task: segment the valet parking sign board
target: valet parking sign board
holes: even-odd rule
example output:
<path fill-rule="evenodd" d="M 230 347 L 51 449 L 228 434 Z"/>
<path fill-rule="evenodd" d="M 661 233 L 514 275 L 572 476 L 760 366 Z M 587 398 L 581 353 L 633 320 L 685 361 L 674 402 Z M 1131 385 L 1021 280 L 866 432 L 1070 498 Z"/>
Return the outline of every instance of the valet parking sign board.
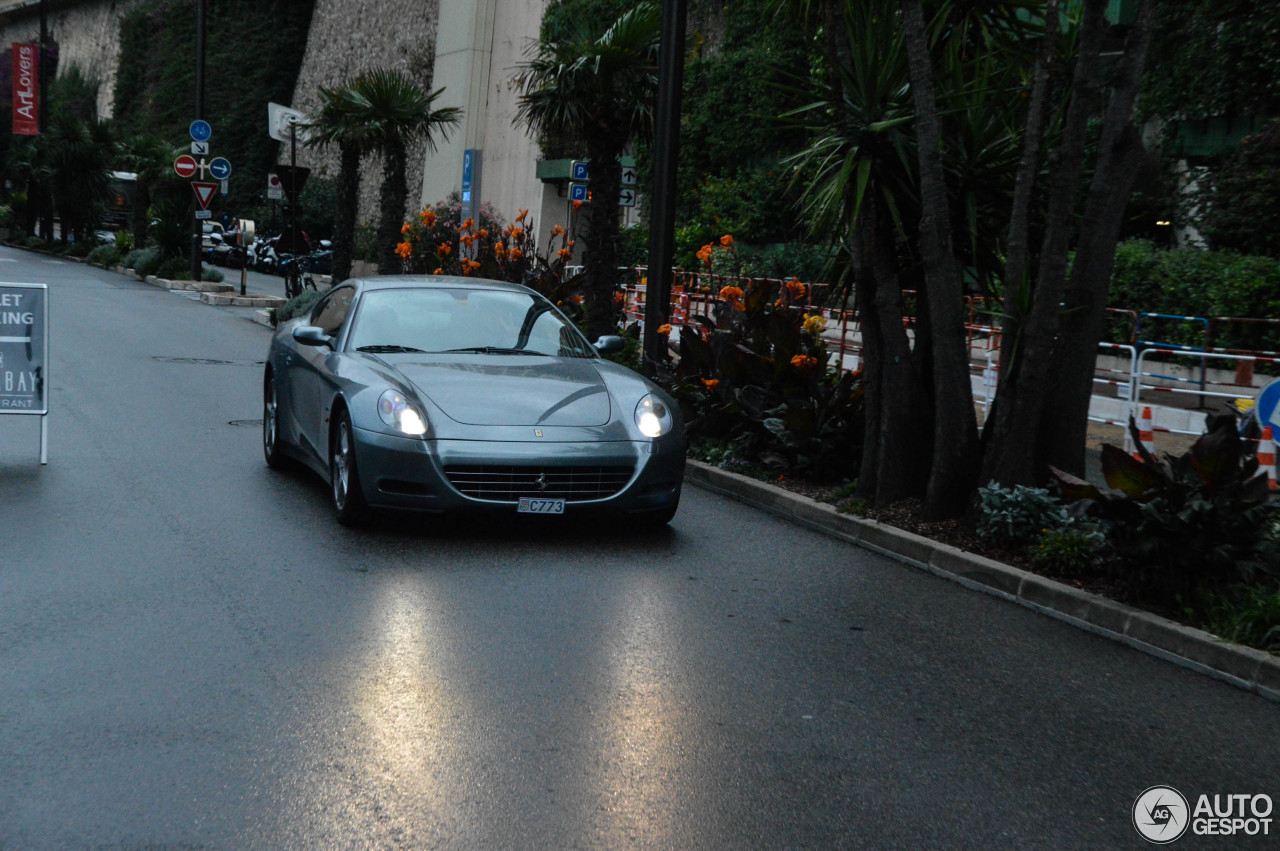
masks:
<path fill-rule="evenodd" d="M 48 365 L 48 288 L 46 284 L 35 284 L 0 282 L 0 414 L 41 415 L 41 434 L 40 463 L 47 463 Z"/>
<path fill-rule="evenodd" d="M 38 90 L 39 67 L 37 45 L 26 43 L 13 43 L 12 48 L 12 133 L 16 135 L 39 135 Z"/>

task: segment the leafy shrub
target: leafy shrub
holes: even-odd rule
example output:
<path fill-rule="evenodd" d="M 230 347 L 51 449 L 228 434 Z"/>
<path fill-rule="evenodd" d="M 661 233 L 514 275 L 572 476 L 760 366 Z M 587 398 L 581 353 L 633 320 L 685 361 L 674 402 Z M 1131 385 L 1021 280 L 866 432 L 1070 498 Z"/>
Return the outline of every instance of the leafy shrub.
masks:
<path fill-rule="evenodd" d="M 1102 446 L 1102 469 L 1109 489 L 1105 490 L 1057 470 L 1052 470 L 1066 498 L 1106 524 L 1109 541 L 1116 554 L 1108 569 L 1128 584 L 1135 597 L 1169 605 L 1203 591 L 1219 591 L 1237 583 L 1251 583 L 1274 569 L 1274 560 L 1268 557 L 1268 537 L 1280 507 L 1269 504 L 1266 478 L 1257 476 L 1258 459 L 1245 453 L 1233 416 L 1212 416 L 1209 429 L 1184 455 L 1158 460 L 1142 447 L 1132 418 L 1129 426 L 1142 458 L 1137 460 L 1116 446 Z"/>
<path fill-rule="evenodd" d="M 1273 586 L 1246 586 L 1240 585 L 1227 590 L 1221 594 L 1204 598 L 1201 605 L 1188 608 L 1186 615 L 1212 633 L 1227 640 L 1271 651 L 1280 650 L 1280 590 Z"/>
<path fill-rule="evenodd" d="M 116 246 L 112 244 L 106 244 L 94 248 L 88 255 L 87 260 L 90 264 L 105 268 L 111 268 L 119 264 L 120 260 L 120 254 Z"/>
<path fill-rule="evenodd" d="M 1077 576 L 1095 573 L 1105 551 L 1105 536 L 1100 529 L 1081 526 L 1067 526 L 1058 528 L 1048 528 L 1036 539 L 1030 550 L 1031 561 L 1035 567 L 1046 572 L 1064 576 Z"/>
<path fill-rule="evenodd" d="M 95 243 L 88 241 L 78 241 L 76 242 L 67 244 L 64 252 L 67 256 L 84 258 L 88 256 L 96 247 Z"/>
<path fill-rule="evenodd" d="M 167 280 L 191 280 L 190 267 L 190 262 L 181 257 L 170 257 L 160 263 L 155 274 L 159 278 Z"/>
<path fill-rule="evenodd" d="M 116 232 L 115 237 L 115 246 L 119 254 L 123 255 L 127 254 L 134 249 L 134 238 L 132 232 L 126 229 L 123 229 Z"/>
<path fill-rule="evenodd" d="M 219 269 L 206 266 L 202 268 L 200 280 L 206 282 L 221 283 L 225 280 L 225 276 Z"/>
<path fill-rule="evenodd" d="M 1271 317 L 1280 315 L 1280 262 L 1273 258 L 1191 248 L 1164 250 L 1147 241 L 1135 240 L 1118 245 L 1108 306 L 1145 312 L 1206 317 Z M 1260 325 L 1222 323 L 1215 327 L 1214 347 L 1273 351 L 1280 347 L 1280 332 Z M 1141 332 L 1144 339 L 1203 347 L 1203 324 L 1147 319 Z M 1117 320 L 1109 331 L 1112 342 L 1128 343 L 1132 320 Z"/>
<path fill-rule="evenodd" d="M 9 204 L 0 205 L 0 228 L 10 227 L 14 224 L 16 217 L 14 210 Z"/>
<path fill-rule="evenodd" d="M 23 244 L 28 248 L 40 250 L 47 249 L 48 243 L 43 239 L 37 236 L 31 236 L 26 238 Z"/>
<path fill-rule="evenodd" d="M 142 276 L 155 275 L 160 265 L 160 253 L 158 249 L 153 247 L 133 250 L 125 257 L 124 266 L 129 269 L 133 269 L 137 274 Z"/>
<path fill-rule="evenodd" d="M 288 301 L 274 311 L 275 324 L 280 324 L 298 316 L 306 316 L 325 293 L 318 291 L 306 290 Z"/>
<path fill-rule="evenodd" d="M 372 263 L 377 262 L 378 257 L 377 244 L 377 224 L 365 223 L 356 227 L 354 237 L 354 257 L 358 260 Z"/>
<path fill-rule="evenodd" d="M 752 280 L 720 289 L 720 300 L 710 317 L 699 316 L 679 333 L 680 355 L 673 392 L 681 404 L 690 437 L 718 438 L 734 445 L 740 454 L 767 467 L 832 479 L 856 476 L 863 419 L 863 390 L 859 378 L 831 365 L 822 335 L 825 319 L 803 313 L 809 287 L 795 279 L 786 283 Z M 716 249 L 706 244 L 698 255 L 709 266 Z M 731 249 L 733 238 L 725 235 L 719 245 Z"/>
<path fill-rule="evenodd" d="M 1045 489 L 1019 485 L 1012 488 L 1003 488 L 994 481 L 979 490 L 979 508 L 980 516 L 976 531 L 978 538 L 1012 550 L 1021 549 L 1035 540 L 1045 531 L 1065 528 L 1072 525 L 1073 519 L 1060 499 Z"/>

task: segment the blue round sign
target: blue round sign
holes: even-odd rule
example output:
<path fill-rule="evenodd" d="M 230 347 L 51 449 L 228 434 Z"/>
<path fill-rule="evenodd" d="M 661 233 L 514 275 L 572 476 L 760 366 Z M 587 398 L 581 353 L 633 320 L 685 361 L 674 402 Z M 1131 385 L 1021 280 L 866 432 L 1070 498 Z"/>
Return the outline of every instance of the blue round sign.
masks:
<path fill-rule="evenodd" d="M 209 140 L 212 134 L 212 129 L 210 124 L 203 120 L 197 119 L 191 123 L 189 130 L 191 138 L 195 141 L 202 142 Z"/>
<path fill-rule="evenodd" d="M 212 176 L 217 179 L 226 179 L 231 174 L 231 165 L 227 159 L 222 157 L 215 157 L 209 164 L 209 169 Z"/>
<path fill-rule="evenodd" d="M 1280 438 L 1280 394 L 1280 379 L 1274 379 L 1263 387 L 1256 398 L 1254 410 L 1261 428 L 1271 426 L 1275 435 Z"/>

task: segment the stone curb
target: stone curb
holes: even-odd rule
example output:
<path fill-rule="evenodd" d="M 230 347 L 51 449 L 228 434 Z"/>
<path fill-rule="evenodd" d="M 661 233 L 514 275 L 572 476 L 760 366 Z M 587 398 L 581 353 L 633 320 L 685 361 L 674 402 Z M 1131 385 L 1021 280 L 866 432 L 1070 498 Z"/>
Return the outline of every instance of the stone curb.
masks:
<path fill-rule="evenodd" d="M 996 596 L 1197 672 L 1220 680 L 1280 703 L 1280 658 L 1260 650 L 1239 645 L 1162 617 L 879 522 L 842 514 L 828 504 L 690 459 L 686 468 L 685 481 L 710 491 L 742 501 L 797 524 L 865 548 L 955 582 L 967 588 Z"/>
<path fill-rule="evenodd" d="M 243 296 L 227 293 L 201 292 L 200 301 L 207 304 L 222 306 L 233 306 L 266 308 L 281 306 L 287 301 L 283 298 L 274 296 Z"/>

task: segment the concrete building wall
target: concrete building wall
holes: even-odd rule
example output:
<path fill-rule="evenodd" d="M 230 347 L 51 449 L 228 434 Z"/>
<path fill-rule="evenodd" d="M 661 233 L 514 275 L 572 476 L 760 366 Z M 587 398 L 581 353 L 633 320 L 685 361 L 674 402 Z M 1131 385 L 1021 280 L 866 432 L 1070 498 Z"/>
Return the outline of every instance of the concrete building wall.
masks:
<path fill-rule="evenodd" d="M 518 95 L 509 84 L 529 40 L 537 37 L 546 0 L 440 0 L 440 27 L 435 56 L 435 85 L 446 87 L 439 105 L 458 106 L 465 111 L 462 127 L 426 159 L 421 197 L 423 205 L 433 204 L 461 188 L 463 152 L 468 148 L 482 150 L 481 181 L 476 204 L 491 202 L 507 220 L 514 219 L 520 209 L 529 209 L 534 217 L 542 213 L 542 185 L 535 175 L 538 152 L 536 141 L 526 129 L 514 123 Z M 537 222 L 541 234 L 554 222 Z"/>

